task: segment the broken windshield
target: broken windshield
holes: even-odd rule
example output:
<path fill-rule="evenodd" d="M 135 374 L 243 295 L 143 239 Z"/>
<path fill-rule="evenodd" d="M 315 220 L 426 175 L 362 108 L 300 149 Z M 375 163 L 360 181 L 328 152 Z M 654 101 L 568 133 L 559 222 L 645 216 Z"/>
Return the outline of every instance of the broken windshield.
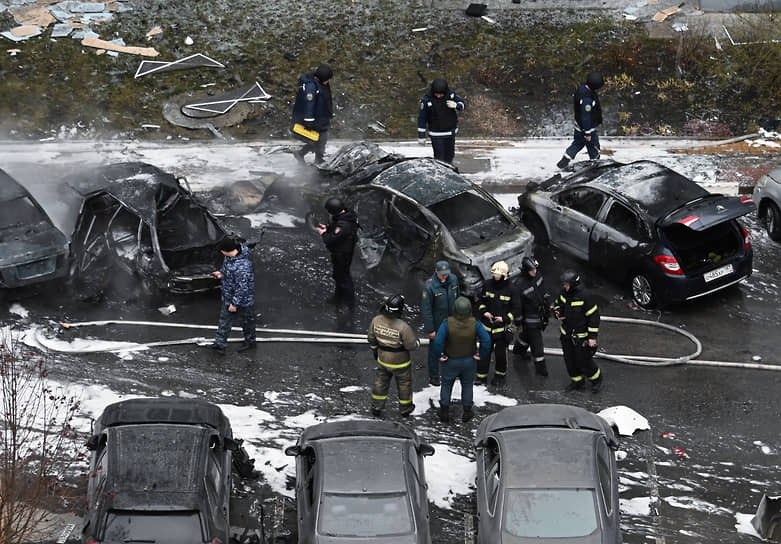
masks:
<path fill-rule="evenodd" d="M 475 192 L 469 191 L 432 205 L 428 208 L 440 219 L 460 247 L 469 247 L 483 243 L 487 240 L 501 236 L 512 228 L 512 224 L 495 205 Z"/>

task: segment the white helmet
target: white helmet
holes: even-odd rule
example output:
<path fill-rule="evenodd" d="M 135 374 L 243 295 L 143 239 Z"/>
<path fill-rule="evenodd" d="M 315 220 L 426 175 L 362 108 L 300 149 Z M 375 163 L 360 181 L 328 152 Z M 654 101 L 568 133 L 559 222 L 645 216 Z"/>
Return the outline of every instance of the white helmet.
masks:
<path fill-rule="evenodd" d="M 491 274 L 495 276 L 501 276 L 505 279 L 507 279 L 509 272 L 509 267 L 505 261 L 498 261 L 492 265 L 491 270 Z"/>

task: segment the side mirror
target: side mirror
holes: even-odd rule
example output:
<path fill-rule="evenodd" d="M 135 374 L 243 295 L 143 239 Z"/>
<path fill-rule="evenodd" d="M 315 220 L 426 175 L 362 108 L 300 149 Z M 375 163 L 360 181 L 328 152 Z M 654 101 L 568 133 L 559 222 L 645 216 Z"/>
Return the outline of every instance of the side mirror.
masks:
<path fill-rule="evenodd" d="M 481 441 L 476 442 L 474 448 L 479 451 L 483 449 L 485 445 L 484 440 L 479 440 Z"/>
<path fill-rule="evenodd" d="M 230 451 L 234 452 L 238 450 L 241 446 L 243 440 L 239 439 L 236 439 L 225 437 L 223 443 L 224 449 Z"/>
<path fill-rule="evenodd" d="M 100 435 L 93 435 L 87 440 L 86 445 L 87 449 L 91 451 L 96 451 L 98 448 L 100 441 Z"/>
<path fill-rule="evenodd" d="M 419 445 L 418 450 L 419 453 L 424 456 L 430 456 L 434 455 L 435 451 L 434 447 L 429 444 L 425 443 L 423 443 Z"/>
<path fill-rule="evenodd" d="M 300 455 L 301 453 L 301 447 L 297 445 L 293 445 L 295 446 L 290 446 L 285 449 L 285 455 L 295 457 Z"/>

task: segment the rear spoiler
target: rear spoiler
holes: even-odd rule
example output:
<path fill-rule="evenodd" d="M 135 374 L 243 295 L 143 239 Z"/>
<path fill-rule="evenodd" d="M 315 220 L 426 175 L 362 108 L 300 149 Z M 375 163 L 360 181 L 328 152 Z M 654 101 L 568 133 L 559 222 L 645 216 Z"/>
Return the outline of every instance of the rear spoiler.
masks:
<path fill-rule="evenodd" d="M 713 194 L 689 203 L 675 210 L 660 220 L 658 225 L 664 228 L 677 224 L 681 224 L 695 231 L 703 231 L 715 225 L 729 221 L 750 213 L 756 209 L 753 200 L 747 196 L 728 196 Z"/>

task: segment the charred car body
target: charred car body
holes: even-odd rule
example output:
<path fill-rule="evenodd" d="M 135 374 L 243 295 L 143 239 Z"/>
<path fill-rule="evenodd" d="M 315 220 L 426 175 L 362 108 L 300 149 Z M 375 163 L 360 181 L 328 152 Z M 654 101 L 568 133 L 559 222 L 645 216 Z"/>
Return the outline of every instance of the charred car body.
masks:
<path fill-rule="evenodd" d="M 406 158 L 386 153 L 374 145 L 362 143 L 343 147 L 321 170 L 346 176 L 337 188 L 358 214 L 359 230 L 359 252 L 367 269 L 383 270 L 404 278 L 412 277 L 421 281 L 431 276 L 436 260 L 448 259 L 452 271 L 460 278 L 463 293 L 470 296 L 478 295 L 484 281 L 491 277 L 490 268 L 495 261 L 504 260 L 509 264 L 511 278 L 520 274 L 522 257 L 531 254 L 533 238 L 525 227 L 486 191 L 463 177 L 450 165 L 428 158 Z"/>
<path fill-rule="evenodd" d="M 299 544 L 320 544 L 350 541 L 395 544 L 430 544 L 428 507 L 423 457 L 435 453 L 431 446 L 421 442 L 413 431 L 398 423 L 369 420 L 354 420 L 318 424 L 305 430 L 296 445 L 286 449 L 286 455 L 296 456 L 296 490 Z"/>
<path fill-rule="evenodd" d="M 131 281 L 140 284 L 150 291 L 162 290 L 174 293 L 192 293 L 219 288 L 219 283 L 210 273 L 219 268 L 220 257 L 217 246 L 227 233 L 208 209 L 196 200 L 191 191 L 172 175 L 146 163 L 120 163 L 96 168 L 66 178 L 66 183 L 72 190 L 68 196 L 75 222 L 71 242 L 72 253 L 71 276 L 81 292 L 101 291 L 119 268 L 131 277 Z"/>
<path fill-rule="evenodd" d="M 530 183 L 518 199 L 522 219 L 535 235 L 538 242 L 550 244 L 599 268 L 608 275 L 627 283 L 637 304 L 646 308 L 698 298 L 740 282 L 751 274 L 753 253 L 747 232 L 735 219 L 755 210 L 753 202 L 749 197 L 731 197 L 710 193 L 691 180 L 670 169 L 650 161 L 639 161 L 624 165 L 614 161 L 591 161 L 569 173 L 559 174 L 540 184 Z"/>
<path fill-rule="evenodd" d="M 575 406 L 547 404 L 531 404 L 507 408 L 484 419 L 479 426 L 475 440 L 477 467 L 478 544 L 565 543 L 600 544 L 615 544 L 620 543 L 618 481 L 614 451 L 618 445 L 614 432 L 607 422 L 597 415 Z"/>
<path fill-rule="evenodd" d="M 229 542 L 230 532 L 229 509 L 232 480 L 232 451 L 236 449 L 230 424 L 219 407 L 204 401 L 191 399 L 162 398 L 158 399 L 132 399 L 109 405 L 95 423 L 93 433 L 87 445 L 91 452 L 88 492 L 88 511 L 82 531 L 82 543 L 99 544 L 103 542 L 164 542 L 174 544 Z"/>
<path fill-rule="evenodd" d="M 0 288 L 17 288 L 63 277 L 68 274 L 68 264 L 69 246 L 67 238 L 52 222 L 50 218 L 40 205 L 26 189 L 4 171 L 0 169 Z"/>
<path fill-rule="evenodd" d="M 778 167 L 759 179 L 753 191 L 753 199 L 756 204 L 759 219 L 764 225 L 770 238 L 777 242 L 781 242 L 781 167 Z"/>

